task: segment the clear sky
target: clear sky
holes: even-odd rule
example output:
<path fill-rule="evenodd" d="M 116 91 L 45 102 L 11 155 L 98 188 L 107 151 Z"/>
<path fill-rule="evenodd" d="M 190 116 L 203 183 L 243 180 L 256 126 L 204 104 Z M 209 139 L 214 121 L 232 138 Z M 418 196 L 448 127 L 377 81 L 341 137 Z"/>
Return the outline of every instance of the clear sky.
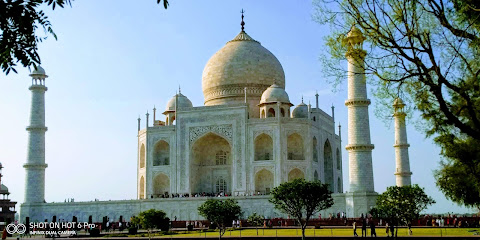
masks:
<path fill-rule="evenodd" d="M 240 9 L 245 9 L 245 31 L 274 54 L 282 64 L 286 75 L 286 89 L 293 104 L 299 104 L 302 95 L 314 104 L 315 90 L 320 94 L 320 108 L 329 113 L 334 104 L 336 124 L 342 123 L 344 189 L 348 191 L 348 154 L 343 147 L 347 144 L 346 80 L 336 93 L 323 77 L 319 57 L 326 50 L 323 37 L 329 30 L 312 21 L 313 8 L 310 1 L 257 1 L 253 0 L 231 1 L 189 1 L 171 0 L 170 7 L 166 10 L 154 0 L 130 1 L 102 0 L 80 0 L 72 2 L 74 6 L 47 12 L 59 41 L 51 37 L 39 46 L 42 65 L 50 77 L 46 81 L 46 124 L 48 128 L 46 137 L 46 202 L 62 202 L 67 198 L 73 198 L 77 201 L 134 199 L 136 195 L 137 117 L 141 116 L 143 129 L 146 110 L 152 112 L 154 104 L 161 113 L 180 84 L 183 92 L 196 106 L 203 106 L 201 86 L 202 71 L 208 59 L 228 41 L 240 32 Z M 14 201 L 23 202 L 25 173 L 22 166 L 26 161 L 28 135 L 25 128 L 29 123 L 30 98 L 28 69 L 17 67 L 19 74 L 0 75 L 0 161 L 4 165 L 2 183 L 8 186 Z M 474 212 L 448 201 L 436 187 L 432 171 L 438 167 L 440 149 L 409 125 L 408 134 L 412 181 L 423 187 L 437 202 L 427 212 Z M 370 121 L 373 150 L 375 191 L 382 192 L 395 183 L 394 172 L 395 168 L 393 123 L 387 126 L 384 120 L 374 117 L 373 103 L 370 108 Z"/>

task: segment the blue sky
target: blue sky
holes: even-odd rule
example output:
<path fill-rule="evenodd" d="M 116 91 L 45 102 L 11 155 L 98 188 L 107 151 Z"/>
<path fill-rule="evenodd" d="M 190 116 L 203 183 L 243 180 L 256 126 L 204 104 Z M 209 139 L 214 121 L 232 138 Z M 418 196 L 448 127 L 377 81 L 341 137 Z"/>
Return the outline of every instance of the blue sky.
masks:
<path fill-rule="evenodd" d="M 209 58 L 240 31 L 240 9 L 245 9 L 245 31 L 274 54 L 282 64 L 286 75 L 286 89 L 293 104 L 299 104 L 302 96 L 313 104 L 315 91 L 320 93 L 320 108 L 329 113 L 331 104 L 335 106 L 335 119 L 342 124 L 344 189 L 348 191 L 348 155 L 344 148 L 347 138 L 346 80 L 335 93 L 323 77 L 319 57 L 326 49 L 322 38 L 330 30 L 314 22 L 312 16 L 314 10 L 310 1 L 256 1 L 252 0 L 232 1 L 187 1 L 171 0 L 170 7 L 166 10 L 154 0 L 131 1 L 95 0 L 73 1 L 73 7 L 47 12 L 54 29 L 58 36 L 58 42 L 51 37 L 39 46 L 42 65 L 48 74 L 46 100 L 46 161 L 49 166 L 46 170 L 46 201 L 57 202 L 73 197 L 76 201 L 134 199 L 136 191 L 137 119 L 141 115 L 143 129 L 146 110 L 151 113 L 155 104 L 160 113 L 181 84 L 183 93 L 197 106 L 203 106 L 201 86 L 202 71 Z M 0 75 L 2 86 L 0 90 L 0 160 L 4 167 L 2 182 L 9 187 L 13 201 L 23 202 L 24 181 L 25 175 L 22 166 L 26 161 L 27 135 L 25 128 L 28 124 L 30 99 L 28 70 L 18 66 L 18 74 Z M 409 149 L 413 183 L 419 183 L 437 202 L 427 212 L 474 212 L 448 201 L 436 187 L 432 171 L 438 167 L 440 149 L 411 125 L 408 130 Z M 387 126 L 384 120 L 374 117 L 372 103 L 370 110 L 372 142 L 375 146 L 373 157 L 375 191 L 381 192 L 395 183 L 394 172 L 395 168 L 393 123 Z"/>

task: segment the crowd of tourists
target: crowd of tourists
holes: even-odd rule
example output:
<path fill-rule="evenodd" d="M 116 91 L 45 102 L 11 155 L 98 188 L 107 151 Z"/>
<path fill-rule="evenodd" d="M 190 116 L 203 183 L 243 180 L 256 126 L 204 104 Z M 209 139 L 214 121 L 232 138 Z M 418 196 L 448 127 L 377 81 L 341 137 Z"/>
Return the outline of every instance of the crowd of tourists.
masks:
<path fill-rule="evenodd" d="M 480 227 L 480 216 L 475 215 L 470 217 L 464 216 L 458 216 L 453 214 L 449 214 L 445 216 L 440 215 L 436 216 L 432 215 L 425 215 L 424 217 L 412 222 L 418 226 L 422 226 L 443 227 L 460 227 L 458 228 L 467 227 Z"/>
<path fill-rule="evenodd" d="M 427 215 L 406 224 L 408 230 L 408 234 L 411 235 L 413 234 L 412 229 L 412 223 L 417 226 L 438 227 L 480 227 L 480 221 L 479 216 L 474 215 L 470 217 L 462 216 L 464 217 L 458 217 L 454 215 L 448 214 L 448 216 L 442 216 L 440 215 L 436 217 Z M 362 232 L 361 233 L 362 237 L 367 237 L 367 229 L 370 228 L 370 237 L 376 237 L 376 227 L 384 227 L 387 237 L 392 237 L 396 234 L 395 229 L 395 225 L 388 220 L 384 222 L 386 226 L 382 226 L 383 222 L 383 219 L 379 219 L 376 223 L 371 215 L 362 215 L 360 219 Z M 353 234 L 355 237 L 359 236 L 357 232 L 358 225 L 357 220 L 353 220 L 352 224 L 353 230 Z"/>
<path fill-rule="evenodd" d="M 194 194 L 186 193 L 182 193 L 170 194 L 166 193 L 162 194 L 154 194 L 150 195 L 150 199 L 157 198 L 178 198 L 199 197 L 229 197 L 234 196 L 230 193 L 220 192 L 201 192 L 197 193 L 192 193 Z M 253 196 L 270 195 L 267 193 L 263 193 L 259 191 L 258 192 L 246 193 L 236 193 L 235 196 Z"/>
<path fill-rule="evenodd" d="M 230 194 L 222 192 L 216 193 L 200 192 L 202 193 L 198 193 L 192 194 L 186 193 L 168 194 L 169 193 L 163 194 L 153 194 L 149 197 L 152 198 L 180 198 L 199 197 L 226 197 L 231 196 Z"/>

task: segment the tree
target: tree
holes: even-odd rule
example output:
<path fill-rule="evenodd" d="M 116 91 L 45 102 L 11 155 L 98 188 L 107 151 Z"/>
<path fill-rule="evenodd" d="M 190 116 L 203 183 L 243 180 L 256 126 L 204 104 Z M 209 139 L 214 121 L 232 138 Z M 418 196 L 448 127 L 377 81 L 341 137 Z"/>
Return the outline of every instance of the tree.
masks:
<path fill-rule="evenodd" d="M 252 226 L 254 226 L 256 227 L 257 235 L 258 237 L 258 226 L 261 226 L 265 220 L 264 217 L 259 215 L 255 212 L 247 218 L 247 222 Z"/>
<path fill-rule="evenodd" d="M 480 182 L 478 178 L 480 174 L 480 141 L 470 138 L 463 141 L 450 140 L 445 141 L 446 145 L 442 151 L 447 158 L 441 162 L 441 167 L 434 172 L 437 181 L 436 184 L 448 198 L 455 202 L 468 206 L 480 209 Z"/>
<path fill-rule="evenodd" d="M 393 226 L 397 226 L 400 224 L 407 224 L 414 220 L 419 218 L 419 213 L 427 208 L 427 207 L 435 202 L 432 198 L 427 195 L 422 188 L 415 184 L 416 185 L 409 185 L 401 187 L 395 186 L 391 186 L 386 189 L 388 190 L 378 196 L 375 207 L 370 212 L 373 217 L 385 219 L 389 221 Z M 396 231 L 398 233 L 398 226 Z"/>
<path fill-rule="evenodd" d="M 421 127 L 428 137 L 433 137 L 435 143 L 442 148 L 441 154 L 446 160 L 436 175 L 438 187 L 450 198 L 458 203 L 474 206 L 480 205 L 480 198 L 477 193 L 475 200 L 473 194 L 480 192 L 480 160 L 477 153 L 480 146 L 480 58 L 480 2 L 475 0 L 318 0 L 314 3 L 317 9 L 316 19 L 319 23 L 329 25 L 333 30 L 326 40 L 330 57 L 324 61 L 324 72 L 330 73 L 337 85 L 345 75 L 344 69 L 338 68 L 348 47 L 343 43 L 347 33 L 354 24 L 360 29 L 366 38 L 366 46 L 367 52 L 364 69 L 374 90 L 379 105 L 390 106 L 394 98 L 399 97 L 411 103 L 421 116 Z M 450 184 L 461 183 L 462 179 L 452 179 L 461 176 L 473 181 L 472 187 L 476 187 L 472 194 L 459 194 L 455 189 L 463 186 L 447 187 L 446 182 Z M 452 173 L 452 166 L 461 166 L 465 175 L 454 174 L 449 176 L 444 173 Z M 392 116 L 390 111 L 377 111 L 377 115 Z"/>
<path fill-rule="evenodd" d="M 200 206 L 198 208 L 199 214 L 205 218 L 209 221 L 217 225 L 219 229 L 219 238 L 221 239 L 226 229 L 226 225 L 232 223 L 232 221 L 238 219 L 242 213 L 241 208 L 235 200 L 231 199 L 223 200 L 225 201 L 214 199 L 209 199 Z"/>
<path fill-rule="evenodd" d="M 328 184 L 323 184 L 319 181 L 306 181 L 303 179 L 296 179 L 292 181 L 283 183 L 279 186 L 273 189 L 271 193 L 272 197 L 269 201 L 274 204 L 275 208 L 295 218 L 297 222 L 301 225 L 302 233 L 302 239 L 305 239 L 305 229 L 310 218 L 317 212 L 332 206 L 334 202 L 331 196 L 331 192 L 328 188 Z"/>
<path fill-rule="evenodd" d="M 145 211 L 138 214 L 138 216 L 132 218 L 132 224 L 138 225 L 142 228 L 147 230 L 149 239 L 150 239 L 150 234 L 152 229 L 157 228 L 155 229 L 160 229 L 163 231 L 168 231 L 169 227 L 169 223 L 170 219 L 166 217 L 166 213 L 160 210 L 159 210 L 152 209 Z"/>
<path fill-rule="evenodd" d="M 37 51 L 39 43 L 47 39 L 47 35 L 52 35 L 56 40 L 57 37 L 48 18 L 43 10 L 39 10 L 43 5 L 52 6 L 53 11 L 57 6 L 62 8 L 66 5 L 71 6 L 72 0 L 0 0 L 0 64 L 3 72 L 8 75 L 10 71 L 17 72 L 15 67 L 19 61 L 25 67 L 29 67 L 33 66 L 35 70 L 37 65 L 41 64 L 41 60 Z M 36 32 L 40 28 L 47 34 L 40 37 Z M 168 8 L 168 0 L 163 0 L 164 9 Z M 161 0 L 157 0 L 157 5 Z"/>

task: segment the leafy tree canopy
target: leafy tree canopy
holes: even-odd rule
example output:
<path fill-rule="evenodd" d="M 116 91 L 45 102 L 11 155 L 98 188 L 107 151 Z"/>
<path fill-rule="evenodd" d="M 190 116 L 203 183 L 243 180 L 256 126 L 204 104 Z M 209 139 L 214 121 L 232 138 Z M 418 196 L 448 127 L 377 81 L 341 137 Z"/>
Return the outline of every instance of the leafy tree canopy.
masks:
<path fill-rule="evenodd" d="M 442 155 L 446 160 L 437 174 L 437 184 L 446 195 L 456 202 L 468 205 L 480 205 L 480 160 L 478 153 L 480 138 L 480 56 L 480 1 L 474 0 L 316 0 L 316 21 L 331 27 L 331 34 L 325 38 L 330 57 L 324 56 L 324 73 L 333 78 L 336 85 L 345 79 L 345 69 L 337 66 L 346 66 L 340 62 L 344 60 L 347 46 L 343 44 L 347 34 L 353 25 L 360 29 L 366 37 L 365 48 L 367 52 L 364 69 L 377 101 L 377 114 L 383 117 L 391 116 L 391 104 L 396 97 L 400 97 L 421 114 L 421 127 L 428 137 L 433 136 L 435 141 L 442 149 Z M 461 175 L 453 173 L 452 166 L 460 167 L 465 170 L 464 177 L 474 182 L 468 186 L 477 188 L 469 193 L 456 191 L 460 186 L 451 184 L 462 183 L 462 179 L 452 179 Z"/>
<path fill-rule="evenodd" d="M 132 224 L 139 225 L 140 225 L 142 229 L 147 229 L 150 238 L 150 233 L 152 229 L 160 229 L 163 231 L 167 231 L 169 228 L 169 218 L 167 217 L 165 212 L 160 210 L 151 209 L 146 211 L 145 211 L 138 214 L 138 216 L 131 218 Z"/>
<path fill-rule="evenodd" d="M 39 43 L 46 39 L 50 35 L 57 39 L 56 35 L 49 20 L 44 11 L 39 9 L 43 5 L 51 6 L 54 11 L 57 6 L 62 8 L 66 5 L 71 6 L 72 0 L 0 0 L 0 65 L 3 72 L 8 75 L 10 71 L 17 72 L 15 68 L 18 62 L 25 67 L 29 68 L 33 66 L 34 68 L 42 62 L 37 51 Z M 40 35 L 36 34 L 36 30 L 40 28 L 44 30 L 45 35 Z M 163 0 L 163 4 L 165 10 L 168 6 L 168 0 Z M 157 0 L 159 4 L 162 0 Z"/>
<path fill-rule="evenodd" d="M 232 221 L 238 219 L 242 213 L 241 208 L 238 204 L 236 200 L 230 199 L 224 200 L 224 201 L 216 199 L 210 199 L 198 207 L 199 214 L 204 217 L 211 222 L 215 223 L 218 227 L 220 231 L 219 230 L 219 235 L 220 239 L 223 234 L 224 234 L 226 229 L 226 225 L 232 223 Z"/>
<path fill-rule="evenodd" d="M 327 184 L 323 184 L 319 181 L 306 181 L 303 179 L 296 179 L 289 182 L 283 183 L 279 186 L 273 189 L 271 193 L 272 197 L 269 201 L 274 204 L 275 208 L 295 218 L 301 226 L 303 239 L 305 238 L 305 229 L 309 220 L 313 214 L 321 210 L 326 209 L 332 206 L 334 202 Z"/>
<path fill-rule="evenodd" d="M 448 198 L 455 202 L 462 204 L 466 206 L 480 208 L 480 141 L 470 138 L 463 140 L 458 140 L 450 136 L 442 136 L 444 139 L 445 145 L 442 151 L 443 155 L 447 157 L 441 163 L 441 168 L 435 171 L 436 184 Z"/>
<path fill-rule="evenodd" d="M 413 220 L 418 219 L 420 212 L 426 209 L 427 207 L 435 202 L 432 198 L 427 195 L 422 188 L 415 184 L 401 187 L 393 186 L 387 188 L 387 191 L 378 196 L 375 207 L 369 212 L 376 218 L 381 218 L 389 220 L 390 224 L 397 225 L 401 223 L 408 224 Z"/>
<path fill-rule="evenodd" d="M 258 213 L 254 213 L 248 217 L 247 220 L 248 223 L 253 226 L 259 226 L 263 225 L 264 219 L 264 217 L 257 214 Z"/>

